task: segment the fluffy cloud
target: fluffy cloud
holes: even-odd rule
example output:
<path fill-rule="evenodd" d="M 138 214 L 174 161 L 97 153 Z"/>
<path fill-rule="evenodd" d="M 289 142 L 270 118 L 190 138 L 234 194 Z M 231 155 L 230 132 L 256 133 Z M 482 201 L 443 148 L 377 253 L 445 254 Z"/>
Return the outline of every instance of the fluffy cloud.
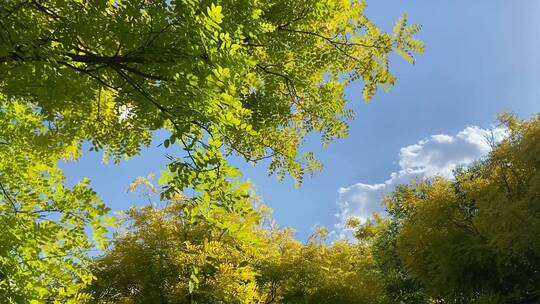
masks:
<path fill-rule="evenodd" d="M 382 199 L 384 195 L 393 191 L 397 185 L 436 176 L 451 178 L 453 170 L 460 166 L 465 166 L 486 155 L 491 149 L 490 142 L 500 142 L 506 135 L 506 128 L 483 129 L 478 127 L 468 127 L 454 136 L 442 134 L 433 135 L 412 145 L 401 148 L 399 155 L 399 171 L 391 173 L 390 178 L 382 183 L 374 184 L 358 183 L 347 187 L 343 187 L 338 190 L 339 196 L 337 203 L 340 211 L 337 215 L 339 221 L 335 231 L 341 239 L 349 234 L 344 224 L 347 218 L 354 216 L 364 220 L 375 212 L 383 212 Z"/>

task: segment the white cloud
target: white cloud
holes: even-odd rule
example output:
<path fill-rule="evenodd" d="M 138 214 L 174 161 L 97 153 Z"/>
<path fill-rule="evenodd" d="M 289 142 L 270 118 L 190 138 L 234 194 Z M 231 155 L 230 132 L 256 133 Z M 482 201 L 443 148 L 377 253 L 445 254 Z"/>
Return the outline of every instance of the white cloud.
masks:
<path fill-rule="evenodd" d="M 364 220 L 368 218 L 372 213 L 377 212 L 383 213 L 382 199 L 384 195 L 392 192 L 397 185 L 436 176 L 451 178 L 453 170 L 460 166 L 465 166 L 486 155 L 491 149 L 490 142 L 499 142 L 506 136 L 507 132 L 505 128 L 482 129 L 478 127 L 468 127 L 453 136 L 442 134 L 433 135 L 414 144 L 401 148 L 399 155 L 399 171 L 391 173 L 390 178 L 382 183 L 374 184 L 358 183 L 347 187 L 343 187 L 338 190 L 339 196 L 337 203 L 340 211 L 337 215 L 339 221 L 334 232 L 341 238 L 347 237 L 350 233 L 346 228 L 344 224 L 347 218 L 354 216 Z"/>

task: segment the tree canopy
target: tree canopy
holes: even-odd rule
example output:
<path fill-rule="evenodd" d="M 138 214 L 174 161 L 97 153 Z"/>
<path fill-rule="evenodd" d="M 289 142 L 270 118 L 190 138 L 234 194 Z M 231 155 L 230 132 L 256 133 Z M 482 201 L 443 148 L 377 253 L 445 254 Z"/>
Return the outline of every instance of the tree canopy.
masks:
<path fill-rule="evenodd" d="M 540 161 L 540 117 L 536 116 L 529 121 L 521 121 L 510 115 L 504 114 L 501 118 L 508 128 L 508 137 L 494 148 L 487 158 L 468 168 L 456 170 L 455 180 L 437 178 L 402 186 L 385 200 L 390 217 L 378 223 L 380 232 L 373 240 L 373 254 L 383 274 L 385 288 L 391 297 L 410 303 L 437 301 L 444 303 L 537 303 L 540 299 L 539 278 L 540 270 L 540 250 L 537 237 L 540 233 Z M 365 231 L 365 226 L 357 231 Z"/>
<path fill-rule="evenodd" d="M 421 53 L 425 46 L 413 36 L 421 29 L 416 25 L 408 25 L 406 17 L 399 19 L 392 33 L 384 33 L 364 15 L 365 2 L 353 0 L 275 1 L 242 0 L 114 1 L 14 0 L 0 3 L 0 191 L 1 238 L 0 245 L 0 301 L 8 303 L 78 303 L 89 296 L 80 290 L 94 278 L 88 267 L 89 253 L 94 247 L 103 248 L 107 226 L 114 226 L 115 220 L 107 215 L 109 210 L 90 188 L 87 180 L 68 188 L 57 165 L 60 160 L 75 160 L 80 156 L 83 143 L 91 142 L 91 150 L 104 151 L 105 158 L 118 162 L 135 155 L 151 142 L 154 130 L 167 129 L 171 136 L 162 143 L 165 148 L 176 147 L 183 155 L 173 158 L 160 178 L 162 199 L 171 200 L 191 188 L 195 194 L 192 216 L 217 227 L 225 227 L 240 240 L 244 237 L 237 221 L 256 211 L 246 201 L 251 191 L 249 185 L 238 181 L 239 171 L 227 164 L 227 157 L 234 153 L 251 162 L 270 159 L 269 171 L 282 178 L 289 173 L 300 185 L 303 175 L 323 168 L 311 152 L 300 154 L 298 149 L 309 132 L 319 133 L 324 144 L 347 134 L 347 123 L 354 113 L 345 106 L 344 89 L 348 83 L 358 80 L 364 83 L 363 99 L 369 100 L 379 87 L 390 87 L 396 79 L 390 72 L 390 54 L 396 53 L 413 63 L 413 53 Z"/>
<path fill-rule="evenodd" d="M 373 303 L 378 300 L 382 286 L 378 281 L 367 244 L 353 245 L 344 241 L 329 246 L 325 243 L 326 229 L 320 228 L 305 245 L 293 239 L 291 229 L 278 229 L 271 224 L 267 208 L 255 202 L 250 203 L 256 206 L 252 213 L 235 219 L 236 230 L 192 218 L 193 211 L 198 202 L 183 196 L 176 196 L 160 208 L 157 204 L 127 210 L 122 226 L 105 255 L 97 259 L 94 272 L 97 278 L 87 291 L 97 303 L 347 303 Z M 221 213 L 221 217 L 231 217 L 230 213 Z"/>
<path fill-rule="evenodd" d="M 412 52 L 422 52 L 424 46 L 412 36 L 421 28 L 416 25 L 408 26 L 406 16 L 399 20 L 392 34 L 382 32 L 363 14 L 365 1 L 340 0 L 336 1 L 184 1 L 47 1 L 14 1 L 2 4 L 0 62 L 2 66 L 1 91 L 8 100 L 15 99 L 35 104 L 48 121 L 57 124 L 75 123 L 79 126 L 89 124 L 105 115 L 101 110 L 113 110 L 123 117 L 119 127 L 126 132 L 96 132 L 93 127 L 79 135 L 93 142 L 95 149 L 105 148 L 113 158 L 135 155 L 154 129 L 167 128 L 173 134 L 164 146 L 179 142 L 183 149 L 201 155 L 182 165 L 194 166 L 198 169 L 216 164 L 219 153 L 237 153 L 249 161 L 271 158 L 270 170 L 282 176 L 288 172 L 300 183 L 304 170 L 312 171 L 320 167 L 311 154 L 297 156 L 298 146 L 310 131 L 320 132 L 324 142 L 346 135 L 346 121 L 352 117 L 352 111 L 346 108 L 343 93 L 346 83 L 359 78 L 365 82 L 364 97 L 367 101 L 380 86 L 391 86 L 395 80 L 389 69 L 389 56 L 394 50 L 412 62 Z"/>

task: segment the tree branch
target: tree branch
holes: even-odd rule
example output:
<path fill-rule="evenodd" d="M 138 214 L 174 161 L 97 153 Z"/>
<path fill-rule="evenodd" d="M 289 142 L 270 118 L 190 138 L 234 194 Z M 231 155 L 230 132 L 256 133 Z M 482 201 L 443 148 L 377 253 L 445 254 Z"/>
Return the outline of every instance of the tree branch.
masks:
<path fill-rule="evenodd" d="M 6 199 L 12 206 L 14 210 L 14 213 L 17 214 L 18 212 L 19 211 L 15 202 L 8 193 L 4 186 L 2 182 L 0 180 L 0 188 L 3 194 Z"/>
<path fill-rule="evenodd" d="M 283 31 L 291 32 L 318 37 L 334 45 L 351 46 L 356 46 L 370 48 L 376 48 L 380 49 L 382 47 L 375 45 L 371 45 L 360 43 L 355 43 L 347 41 L 347 42 L 340 41 L 336 41 L 335 39 L 319 34 L 320 33 L 306 31 L 287 28 L 287 25 L 283 26 L 278 26 L 277 29 Z"/>

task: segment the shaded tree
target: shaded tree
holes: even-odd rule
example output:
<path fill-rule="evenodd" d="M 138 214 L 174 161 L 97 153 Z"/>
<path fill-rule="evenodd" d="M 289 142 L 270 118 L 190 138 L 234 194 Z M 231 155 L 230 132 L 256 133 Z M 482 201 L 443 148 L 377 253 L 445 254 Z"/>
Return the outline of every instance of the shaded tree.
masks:
<path fill-rule="evenodd" d="M 487 158 L 468 168 L 456 171 L 455 181 L 438 178 L 402 187 L 386 200 L 391 217 L 387 232 L 393 235 L 391 248 L 395 248 L 400 266 L 395 267 L 396 271 L 405 270 L 408 277 L 419 283 L 430 298 L 453 303 L 537 303 L 540 296 L 538 286 L 540 272 L 538 236 L 540 232 L 539 191 L 540 120 L 537 116 L 529 121 L 521 121 L 511 115 L 502 115 L 501 119 L 509 129 L 509 137 L 496 146 Z"/>

